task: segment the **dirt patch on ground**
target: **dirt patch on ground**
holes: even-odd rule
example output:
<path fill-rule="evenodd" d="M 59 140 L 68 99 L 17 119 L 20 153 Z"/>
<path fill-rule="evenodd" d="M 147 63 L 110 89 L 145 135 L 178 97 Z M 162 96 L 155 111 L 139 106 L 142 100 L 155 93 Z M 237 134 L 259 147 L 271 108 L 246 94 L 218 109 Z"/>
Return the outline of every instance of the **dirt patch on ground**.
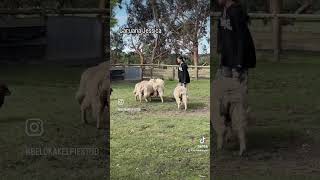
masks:
<path fill-rule="evenodd" d="M 225 146 L 223 151 L 219 152 L 216 151 L 214 144 L 212 146 L 213 150 L 211 162 L 211 171 L 215 177 L 222 177 L 233 176 L 250 177 L 253 175 L 262 177 L 267 175 L 273 177 L 288 177 L 303 176 L 307 175 L 311 177 L 320 177 L 320 161 L 319 142 L 317 142 L 311 137 L 314 137 L 316 133 L 299 131 L 291 130 L 293 131 L 283 130 L 281 133 L 271 129 L 269 137 L 266 136 L 269 129 L 267 129 L 259 134 L 254 131 L 248 133 L 248 152 L 242 157 L 238 157 L 238 144 L 237 139 L 232 139 L 232 141 Z"/>

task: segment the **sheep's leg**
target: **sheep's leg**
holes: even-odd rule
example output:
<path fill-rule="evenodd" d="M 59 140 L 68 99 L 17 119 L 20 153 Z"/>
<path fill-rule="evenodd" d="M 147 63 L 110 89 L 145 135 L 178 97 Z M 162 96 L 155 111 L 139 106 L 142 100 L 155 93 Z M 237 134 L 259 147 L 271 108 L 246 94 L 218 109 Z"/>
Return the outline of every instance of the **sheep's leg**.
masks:
<path fill-rule="evenodd" d="M 232 129 L 231 125 L 229 126 L 227 126 L 226 129 L 225 138 L 225 142 L 229 142 L 232 137 Z"/>
<path fill-rule="evenodd" d="M 163 97 L 163 92 L 161 91 L 160 90 L 159 94 L 162 104 L 164 102 Z"/>
<path fill-rule="evenodd" d="M 83 123 L 88 124 L 88 122 L 86 118 L 86 108 L 82 106 L 81 109 L 81 118 Z"/>
<path fill-rule="evenodd" d="M 92 107 L 96 120 L 96 126 L 97 128 L 101 128 L 101 125 L 103 116 L 103 112 L 104 108 L 98 99 L 93 105 L 93 109 Z"/>
<path fill-rule="evenodd" d="M 143 94 L 139 93 L 139 98 L 140 104 L 142 101 L 142 95 Z"/>
<path fill-rule="evenodd" d="M 100 109 L 97 113 L 97 124 L 96 125 L 98 129 L 102 127 L 101 126 L 103 115 L 103 108 L 102 110 Z"/>
<path fill-rule="evenodd" d="M 81 111 L 81 118 L 83 123 L 88 124 L 87 117 L 87 111 L 90 106 L 89 105 L 88 98 L 86 98 L 88 97 L 84 98 L 82 102 L 80 107 Z"/>
<path fill-rule="evenodd" d="M 178 106 L 178 110 L 180 110 L 180 107 L 181 103 L 180 98 L 176 98 L 176 102 Z"/>
<path fill-rule="evenodd" d="M 233 128 L 237 131 L 239 142 L 240 149 L 239 150 L 239 155 L 241 156 L 246 150 L 246 138 L 245 134 L 246 122 L 246 110 L 241 103 L 239 103 L 235 105 L 233 110 L 232 113 L 232 124 Z"/>
<path fill-rule="evenodd" d="M 220 122 L 217 128 L 216 126 L 217 140 L 217 149 L 218 151 L 222 149 L 223 148 L 224 138 L 225 129 L 225 125 L 221 123 Z"/>
<path fill-rule="evenodd" d="M 240 144 L 239 156 L 242 156 L 243 154 L 246 150 L 246 142 L 245 131 L 243 130 L 239 130 L 238 132 L 238 136 Z"/>
<path fill-rule="evenodd" d="M 84 109 L 85 110 L 81 110 L 81 115 L 82 121 L 86 124 L 88 124 L 88 122 L 86 118 L 86 110 Z"/>
<path fill-rule="evenodd" d="M 151 95 L 148 96 L 148 94 L 144 92 L 144 98 L 147 103 L 149 98 L 151 102 Z"/>
<path fill-rule="evenodd" d="M 214 129 L 216 133 L 217 141 L 217 150 L 220 151 L 223 147 L 224 141 L 224 137 L 226 128 L 225 123 L 225 118 L 224 116 L 220 114 L 220 104 L 217 102 L 215 102 L 213 106 L 212 117 L 211 121 Z"/>
<path fill-rule="evenodd" d="M 185 95 L 183 97 L 184 106 L 185 108 L 185 112 L 187 109 L 187 96 Z"/>

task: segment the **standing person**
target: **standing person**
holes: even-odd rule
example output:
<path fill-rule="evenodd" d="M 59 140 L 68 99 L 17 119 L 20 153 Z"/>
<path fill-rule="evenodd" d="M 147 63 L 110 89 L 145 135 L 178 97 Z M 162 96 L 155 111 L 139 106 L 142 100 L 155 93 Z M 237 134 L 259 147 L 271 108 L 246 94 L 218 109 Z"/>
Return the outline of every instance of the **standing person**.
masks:
<path fill-rule="evenodd" d="M 218 23 L 218 44 L 217 48 L 218 52 L 221 56 L 220 61 L 220 65 L 213 83 L 213 119 L 211 119 L 212 123 L 217 134 L 217 148 L 221 150 L 224 140 L 229 137 L 232 131 L 237 131 L 240 144 L 240 156 L 246 149 L 246 144 L 245 129 L 247 122 L 248 112 L 248 97 L 247 99 L 248 89 L 247 83 L 248 81 L 248 68 L 254 68 L 256 64 L 256 57 L 254 44 L 248 26 L 248 16 L 241 4 L 238 0 L 218 0 L 219 4 L 223 7 L 223 11 Z"/>
<path fill-rule="evenodd" d="M 179 66 L 178 70 L 178 74 L 179 82 L 181 86 L 187 87 L 187 84 L 191 83 L 190 82 L 190 78 L 188 70 L 188 67 L 183 57 L 181 56 L 180 55 L 177 59 L 177 62 Z"/>
<path fill-rule="evenodd" d="M 232 70 L 240 73 L 245 72 L 250 68 L 254 68 L 256 64 L 256 58 L 255 49 L 251 34 L 249 30 L 248 25 L 249 18 L 247 14 L 244 9 L 238 1 L 240 0 L 219 0 L 219 4 L 224 7 L 223 12 L 219 20 L 218 25 L 218 44 L 217 48 L 218 52 L 221 56 L 220 67 L 226 71 L 229 71 L 229 75 Z"/>

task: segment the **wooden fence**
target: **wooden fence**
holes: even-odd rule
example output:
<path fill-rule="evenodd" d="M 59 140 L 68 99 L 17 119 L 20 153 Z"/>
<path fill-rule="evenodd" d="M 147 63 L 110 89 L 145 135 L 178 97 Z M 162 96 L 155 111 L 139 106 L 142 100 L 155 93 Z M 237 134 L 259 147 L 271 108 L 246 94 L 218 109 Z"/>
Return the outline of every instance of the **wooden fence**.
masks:
<path fill-rule="evenodd" d="M 274 60 L 279 61 L 280 59 L 280 54 L 282 47 L 282 36 L 283 36 L 281 24 L 281 20 L 286 19 L 290 19 L 295 21 L 310 22 L 320 22 L 320 15 L 310 14 L 281 14 L 280 11 L 280 2 L 282 1 L 276 0 L 270 0 L 271 8 L 271 13 L 249 13 L 250 18 L 253 19 L 264 19 L 271 20 L 272 22 L 272 32 L 271 36 L 272 46 L 274 56 Z M 220 15 L 220 13 L 216 13 L 214 11 L 211 15 L 212 20 L 215 21 Z M 212 36 L 215 37 L 217 36 Z M 312 45 L 315 46 L 317 45 Z"/>
<path fill-rule="evenodd" d="M 111 67 L 113 68 L 117 67 L 117 68 L 121 67 L 124 69 L 127 67 L 139 67 L 142 71 L 142 73 L 140 79 L 161 78 L 171 80 L 176 80 L 178 77 L 178 65 L 169 65 L 159 64 L 161 65 L 155 64 L 112 64 Z M 188 66 L 188 70 L 190 75 L 190 78 L 197 79 L 209 79 L 210 77 L 210 66 Z"/>
<path fill-rule="evenodd" d="M 59 9 L 39 8 L 24 8 L 22 9 L 0 9 L 0 15 L 41 15 L 60 14 L 87 14 L 106 15 L 110 15 L 110 10 L 106 8 L 63 8 Z"/>
<path fill-rule="evenodd" d="M 11 9 L 0 9 L 0 15 L 36 15 L 40 16 L 55 15 L 69 15 L 67 14 L 74 15 L 79 15 L 83 14 L 88 15 L 95 15 L 99 17 L 102 25 L 101 28 L 102 28 L 101 33 L 102 33 L 101 46 L 101 60 L 106 60 L 108 56 L 109 50 L 105 51 L 110 47 L 106 44 L 109 40 L 109 23 L 108 19 L 105 18 L 109 16 L 110 16 L 110 10 L 109 5 L 110 5 L 107 1 L 103 0 L 99 0 L 99 7 L 97 8 L 76 8 L 54 9 L 31 8 Z M 109 118 L 103 118 L 97 126 L 97 128 L 104 128 L 108 129 L 110 127 L 110 123 Z M 111 112 L 107 111 L 105 117 L 110 117 L 110 113 Z"/>

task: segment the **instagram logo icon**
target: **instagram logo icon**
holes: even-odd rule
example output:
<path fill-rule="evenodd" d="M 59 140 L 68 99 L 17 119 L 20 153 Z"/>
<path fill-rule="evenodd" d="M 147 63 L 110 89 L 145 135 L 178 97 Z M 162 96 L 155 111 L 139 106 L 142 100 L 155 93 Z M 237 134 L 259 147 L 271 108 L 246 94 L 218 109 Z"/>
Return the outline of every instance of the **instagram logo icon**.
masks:
<path fill-rule="evenodd" d="M 44 132 L 43 125 L 43 121 L 41 119 L 37 119 L 33 118 L 35 119 L 27 119 L 25 125 L 25 133 L 29 136 L 33 137 L 38 136 L 42 136 L 42 135 Z"/>

